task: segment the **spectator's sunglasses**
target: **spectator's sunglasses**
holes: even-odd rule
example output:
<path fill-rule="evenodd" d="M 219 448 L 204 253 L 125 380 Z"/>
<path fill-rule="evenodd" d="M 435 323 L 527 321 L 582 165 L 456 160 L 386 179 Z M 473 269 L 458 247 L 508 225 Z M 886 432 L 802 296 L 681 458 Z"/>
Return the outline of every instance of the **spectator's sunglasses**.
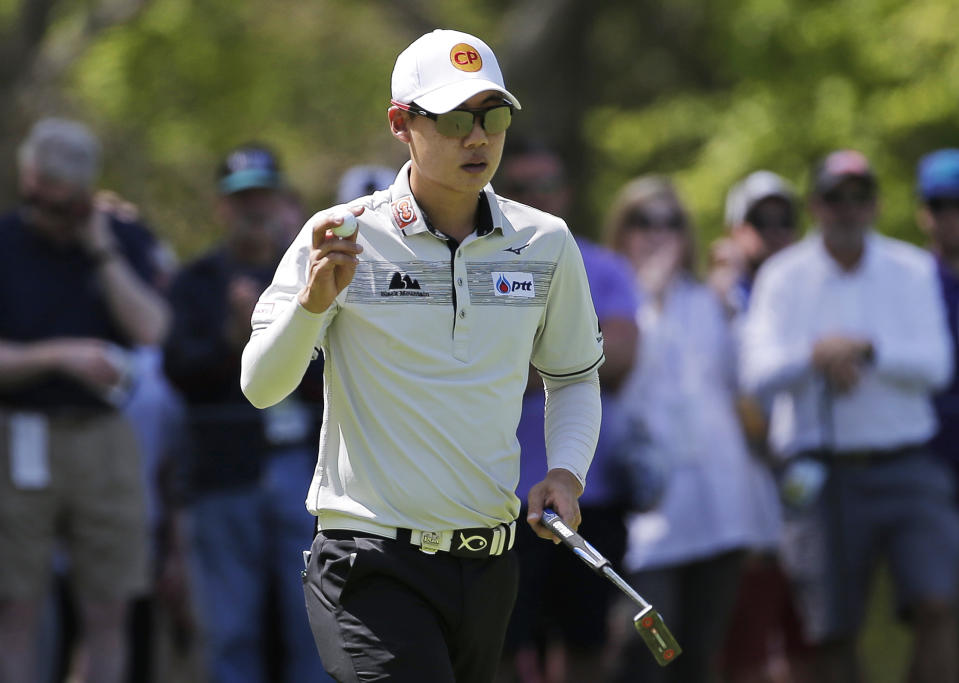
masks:
<path fill-rule="evenodd" d="M 438 132 L 442 135 L 453 138 L 462 138 L 469 134 L 478 120 L 482 128 L 490 135 L 495 135 L 503 132 L 511 125 L 513 105 L 505 102 L 490 107 L 475 109 L 456 109 L 440 114 L 434 114 L 423 109 L 414 103 L 406 104 L 391 100 L 393 105 L 412 114 L 426 117 L 434 121 Z"/>
<path fill-rule="evenodd" d="M 626 214 L 623 223 L 624 227 L 645 231 L 656 229 L 663 229 L 675 232 L 682 232 L 686 227 L 686 217 L 681 211 L 673 210 L 660 214 L 650 213 L 640 208 L 635 208 Z"/>
<path fill-rule="evenodd" d="M 838 190 L 831 190 L 821 195 L 823 202 L 834 208 L 842 206 L 852 206 L 858 208 L 864 207 L 872 203 L 876 198 L 876 193 L 871 190 L 845 191 Z"/>
<path fill-rule="evenodd" d="M 931 197 L 926 203 L 930 211 L 935 214 L 940 214 L 950 210 L 959 210 L 959 198 L 941 197 Z"/>
<path fill-rule="evenodd" d="M 796 226 L 796 221 L 792 209 L 787 209 L 781 212 L 771 215 L 756 211 L 749 212 L 746 217 L 746 222 L 753 226 L 758 232 L 763 232 L 775 229 L 784 230 L 793 230 Z"/>
<path fill-rule="evenodd" d="M 35 194 L 24 194 L 22 198 L 23 204 L 32 210 L 52 218 L 65 221 L 70 220 L 78 221 L 87 217 L 92 209 L 92 203 L 88 198 L 57 201 L 51 201 Z"/>

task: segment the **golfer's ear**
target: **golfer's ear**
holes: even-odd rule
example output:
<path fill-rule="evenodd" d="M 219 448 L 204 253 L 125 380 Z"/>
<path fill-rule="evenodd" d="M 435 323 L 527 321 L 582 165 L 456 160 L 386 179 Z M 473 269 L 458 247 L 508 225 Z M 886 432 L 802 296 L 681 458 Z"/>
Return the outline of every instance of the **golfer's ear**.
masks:
<path fill-rule="evenodd" d="M 391 106 L 388 111 L 388 117 L 392 134 L 399 140 L 407 144 L 411 142 L 411 138 L 409 129 L 410 119 L 409 113 L 395 106 Z"/>

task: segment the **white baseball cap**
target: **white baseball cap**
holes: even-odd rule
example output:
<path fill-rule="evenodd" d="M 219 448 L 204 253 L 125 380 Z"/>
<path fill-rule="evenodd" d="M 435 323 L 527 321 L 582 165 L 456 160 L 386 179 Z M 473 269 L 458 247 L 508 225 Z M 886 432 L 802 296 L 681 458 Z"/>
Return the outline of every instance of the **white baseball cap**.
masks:
<path fill-rule="evenodd" d="M 403 104 L 415 102 L 429 112 L 437 114 L 446 113 L 480 92 L 491 90 L 499 92 L 517 108 L 521 108 L 520 101 L 505 88 L 501 71 L 495 56 L 486 43 L 472 35 L 452 30 L 437 29 L 413 41 L 398 57 L 392 73 L 391 92 L 393 101 Z"/>
<path fill-rule="evenodd" d="M 751 209 L 764 199 L 772 197 L 777 197 L 782 199 L 792 206 L 796 205 L 796 195 L 790 184 L 782 177 L 768 170 L 760 170 L 752 173 L 731 188 L 727 196 L 725 210 L 725 221 L 728 228 L 744 222 Z"/>

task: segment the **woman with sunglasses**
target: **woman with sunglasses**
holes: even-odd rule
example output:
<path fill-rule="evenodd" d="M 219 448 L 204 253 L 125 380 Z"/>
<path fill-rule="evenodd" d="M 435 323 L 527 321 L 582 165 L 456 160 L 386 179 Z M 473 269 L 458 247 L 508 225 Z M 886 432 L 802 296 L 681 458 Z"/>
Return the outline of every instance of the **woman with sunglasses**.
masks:
<path fill-rule="evenodd" d="M 627 184 L 615 199 L 606 227 L 607 244 L 624 254 L 633 266 L 643 297 L 638 316 L 640 339 L 635 367 L 619 394 L 620 411 L 629 416 L 630 432 L 643 435 L 646 460 L 658 460 L 667 473 L 662 500 L 654 510 L 631 514 L 627 520 L 629 534 L 624 566 L 631 574 L 630 583 L 662 613 L 685 651 L 682 657 L 663 670 L 643 652 L 643 643 L 632 637 L 622 644 L 617 659 L 615 681 L 712 681 L 714 659 L 719 650 L 735 595 L 744 553 L 765 535 L 755 496 L 766 473 L 750 459 L 735 410 L 736 382 L 734 346 L 722 307 L 714 292 L 696 278 L 694 263 L 695 243 L 690 217 L 672 184 L 664 178 L 642 177 Z"/>
<path fill-rule="evenodd" d="M 545 414 L 547 462 L 542 463 L 543 480 L 530 490 L 528 522 L 540 537 L 552 538 L 539 521 L 544 506 L 552 506 L 574 529 L 580 522 L 578 501 L 598 437 L 600 404 L 597 369 L 603 361 L 603 346 L 581 256 L 563 220 L 497 196 L 489 184 L 500 162 L 507 128 L 520 101 L 506 89 L 494 54 L 478 37 L 440 29 L 418 39 L 398 57 L 393 73 L 389 125 L 394 137 L 409 147 L 410 158 L 390 188 L 314 216 L 293 243 L 253 315 L 253 335 L 244 353 L 242 384 L 247 397 L 258 407 L 278 403 L 295 387 L 316 349 L 324 353 L 327 400 L 317 468 L 306 502 L 319 527 L 303 574 L 309 617 L 324 664 L 338 681 L 370 680 L 488 682 L 494 678 L 517 589 L 517 560 L 511 551 L 520 504 L 515 494 L 520 456 L 516 432 L 530 362 L 548 387 Z M 355 216 L 358 230 L 343 225 L 343 209 Z"/>

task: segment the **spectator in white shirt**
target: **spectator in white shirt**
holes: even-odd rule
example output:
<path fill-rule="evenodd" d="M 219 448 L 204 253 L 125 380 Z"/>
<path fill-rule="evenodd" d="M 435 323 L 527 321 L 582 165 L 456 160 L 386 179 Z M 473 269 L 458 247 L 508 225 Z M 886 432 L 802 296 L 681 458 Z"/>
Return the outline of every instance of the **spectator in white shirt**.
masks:
<path fill-rule="evenodd" d="M 776 546 L 779 530 L 776 515 L 764 514 L 762 492 L 773 488 L 767 471 L 748 451 L 735 410 L 736 385 L 735 352 L 729 323 L 714 292 L 694 277 L 694 228 L 670 181 L 648 176 L 625 185 L 614 203 L 607 228 L 608 244 L 626 256 L 642 286 L 643 298 L 637 317 L 640 332 L 635 365 L 618 394 L 619 407 L 629 423 L 629 432 L 642 442 L 649 458 L 662 462 L 668 474 L 661 504 L 654 510 L 628 515 L 628 536 L 624 564 L 632 584 L 659 609 L 685 650 L 682 656 L 665 669 L 657 666 L 638 638 L 631 638 L 616 656 L 614 681 L 707 681 L 716 678 L 716 656 L 722 644 L 739 583 L 742 560 L 749 549 Z"/>
<path fill-rule="evenodd" d="M 810 210 L 819 230 L 768 260 L 758 274 L 744 331 L 742 378 L 747 390 L 775 393 L 770 426 L 772 447 L 789 458 L 781 481 L 787 516 L 783 559 L 796 591 L 806 637 L 814 644 L 818 681 L 857 681 L 856 641 L 876 560 L 882 556 L 889 562 L 901 615 L 909 618 L 916 635 L 910 681 L 956 680 L 954 602 L 959 554 L 959 517 L 952 505 L 953 483 L 943 463 L 930 456 L 925 445 L 937 430 L 930 395 L 950 378 L 953 360 L 932 257 L 918 248 L 877 234 L 871 229 L 878 212 L 876 178 L 865 156 L 849 149 L 830 153 L 814 170 Z"/>

